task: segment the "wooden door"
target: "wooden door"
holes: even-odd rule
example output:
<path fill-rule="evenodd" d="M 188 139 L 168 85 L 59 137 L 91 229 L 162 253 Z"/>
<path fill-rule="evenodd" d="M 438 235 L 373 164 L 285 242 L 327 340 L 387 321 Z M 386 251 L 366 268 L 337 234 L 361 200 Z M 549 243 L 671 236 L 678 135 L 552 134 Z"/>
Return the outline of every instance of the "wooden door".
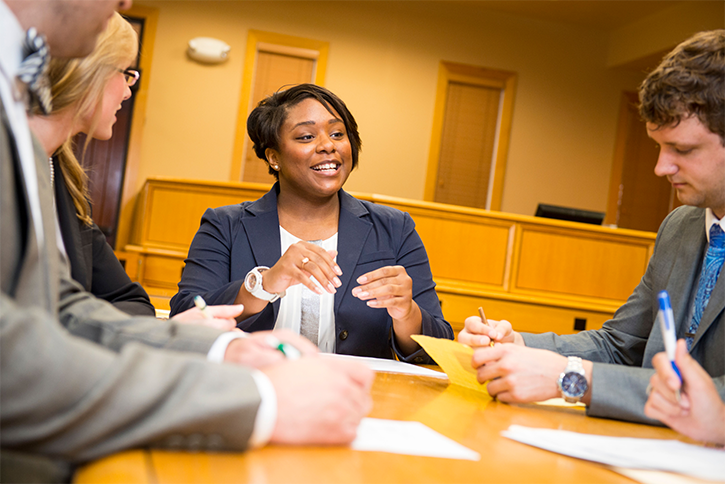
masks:
<path fill-rule="evenodd" d="M 656 231 L 666 216 L 678 203 L 672 187 L 666 178 L 655 176 L 654 171 L 659 152 L 655 142 L 647 136 L 645 123 L 640 118 L 637 106 L 638 100 L 636 92 L 623 92 L 614 161 L 610 185 L 609 200 L 606 223 L 612 223 L 622 228 L 650 231 Z"/>
<path fill-rule="evenodd" d="M 425 200 L 492 210 L 500 210 L 509 142 L 517 76 L 515 72 L 492 69 L 484 67 L 441 61 L 439 68 L 439 74 L 424 197 Z"/>
<path fill-rule="evenodd" d="M 315 73 L 316 60 L 277 52 L 267 52 L 260 50 L 258 54 L 252 98 L 252 106 L 256 106 L 261 100 L 273 94 L 281 89 L 287 89 L 295 85 L 313 82 Z M 269 173 L 266 163 L 257 157 L 253 148 L 253 143 L 249 140 L 246 147 L 243 169 L 243 181 L 265 183 L 274 183 L 274 178 Z"/>
<path fill-rule="evenodd" d="M 448 86 L 441 142 L 441 148 L 434 201 L 443 203 L 487 209 L 488 194 L 494 157 L 502 88 L 452 82 Z"/>

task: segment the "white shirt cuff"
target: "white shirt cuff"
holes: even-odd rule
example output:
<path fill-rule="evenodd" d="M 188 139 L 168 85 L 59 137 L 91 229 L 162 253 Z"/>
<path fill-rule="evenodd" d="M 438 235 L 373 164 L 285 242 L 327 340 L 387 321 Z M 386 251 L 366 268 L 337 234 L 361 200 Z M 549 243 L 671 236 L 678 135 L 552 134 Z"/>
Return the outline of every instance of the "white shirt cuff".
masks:
<path fill-rule="evenodd" d="M 224 362 L 225 353 L 228 346 L 233 340 L 240 338 L 246 338 L 249 334 L 239 331 L 232 331 L 223 333 L 215 340 L 207 354 L 207 360 L 213 362 L 220 363 Z"/>
<path fill-rule="evenodd" d="M 249 448 L 255 448 L 265 446 L 269 441 L 277 421 L 277 406 L 276 393 L 274 387 L 268 377 L 262 372 L 258 370 L 252 370 L 252 376 L 255 381 L 261 400 L 261 402 L 257 412 L 253 431 L 249 441 Z"/>
<path fill-rule="evenodd" d="M 256 370 L 252 370 L 251 375 L 253 378 L 260 396 L 260 404 L 255 419 L 254 427 L 249 442 L 249 448 L 262 447 L 269 442 L 277 420 L 277 406 L 276 393 L 274 387 L 268 377 L 260 371 Z M 222 333 L 215 341 L 207 354 L 207 360 L 213 362 L 222 363 L 228 346 L 233 340 L 240 338 L 245 338 L 249 335 L 245 332 L 235 331 Z"/>

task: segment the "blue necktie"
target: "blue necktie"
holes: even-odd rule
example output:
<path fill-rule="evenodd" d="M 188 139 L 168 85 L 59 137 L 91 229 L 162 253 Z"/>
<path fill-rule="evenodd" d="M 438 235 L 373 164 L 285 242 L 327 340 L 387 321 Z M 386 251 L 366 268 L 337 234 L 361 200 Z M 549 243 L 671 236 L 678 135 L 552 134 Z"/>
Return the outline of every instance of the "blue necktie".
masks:
<path fill-rule="evenodd" d="M 725 259 L 725 234 L 718 223 L 712 225 L 710 232 L 710 241 L 703 265 L 694 303 L 693 318 L 686 334 L 686 339 L 688 350 L 691 349 L 694 340 L 694 336 L 700 323 L 702 315 L 709 301 L 713 289 L 723 266 Z"/>

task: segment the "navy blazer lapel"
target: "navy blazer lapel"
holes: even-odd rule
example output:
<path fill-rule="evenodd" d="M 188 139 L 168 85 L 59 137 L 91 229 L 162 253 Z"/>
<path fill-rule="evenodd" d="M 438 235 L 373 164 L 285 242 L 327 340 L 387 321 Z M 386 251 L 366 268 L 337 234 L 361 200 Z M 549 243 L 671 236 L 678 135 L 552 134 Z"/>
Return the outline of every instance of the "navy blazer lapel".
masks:
<path fill-rule="evenodd" d="M 241 223 L 244 227 L 253 255 L 256 265 L 271 267 L 281 258 L 281 246 L 279 230 L 279 220 L 277 210 L 277 193 L 278 187 L 276 183 L 273 188 L 261 198 L 249 204 L 242 215 Z"/>
<path fill-rule="evenodd" d="M 344 274 L 340 277 L 342 284 L 337 290 L 335 295 L 334 310 L 337 315 L 340 304 L 343 297 L 348 291 L 354 271 L 369 233 L 372 228 L 372 223 L 362 218 L 369 212 L 361 202 L 340 189 L 339 195 L 340 201 L 340 214 L 338 228 L 338 253 L 337 262 Z"/>
<path fill-rule="evenodd" d="M 691 310 L 701 267 L 701 262 L 704 255 L 704 246 L 706 242 L 704 231 L 704 211 L 698 211 L 695 215 L 691 215 L 687 222 L 679 225 L 677 229 L 681 235 L 680 244 L 676 252 L 676 258 L 671 267 L 667 288 L 675 316 L 678 337 L 682 339 L 690 324 Z M 654 306 L 657 306 L 656 294 L 654 294 Z"/>
<path fill-rule="evenodd" d="M 281 245 L 277 207 L 278 182 L 261 198 L 249 204 L 241 216 L 241 221 L 249 243 L 256 266 L 264 266 L 271 267 L 281 258 Z M 273 310 L 272 323 L 276 322 L 280 301 L 278 300 L 272 303 Z"/>

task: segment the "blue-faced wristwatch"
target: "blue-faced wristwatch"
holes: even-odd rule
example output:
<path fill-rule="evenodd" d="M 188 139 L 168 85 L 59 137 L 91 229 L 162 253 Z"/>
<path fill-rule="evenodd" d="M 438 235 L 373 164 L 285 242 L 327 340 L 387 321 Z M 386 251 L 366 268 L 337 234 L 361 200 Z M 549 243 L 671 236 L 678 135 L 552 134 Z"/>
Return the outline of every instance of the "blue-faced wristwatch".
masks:
<path fill-rule="evenodd" d="M 558 385 L 561 391 L 562 396 L 568 403 L 578 403 L 588 389 L 588 384 L 582 363 L 582 359 L 578 357 L 570 356 L 566 367 L 559 377 L 558 381 Z"/>

